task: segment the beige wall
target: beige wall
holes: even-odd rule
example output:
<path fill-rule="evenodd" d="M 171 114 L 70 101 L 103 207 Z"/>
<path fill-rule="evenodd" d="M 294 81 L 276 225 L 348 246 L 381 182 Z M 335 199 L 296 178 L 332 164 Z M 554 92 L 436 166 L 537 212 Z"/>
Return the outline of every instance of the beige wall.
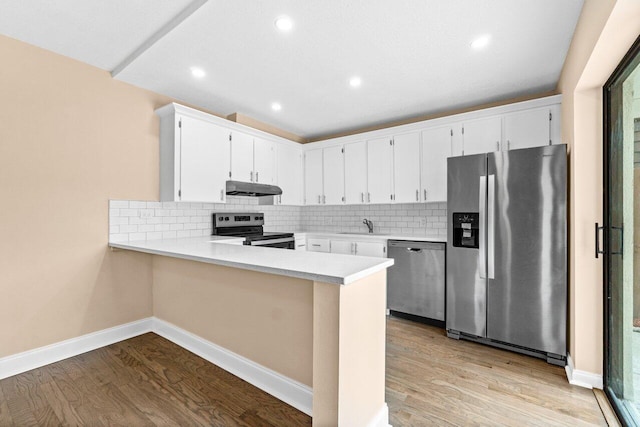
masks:
<path fill-rule="evenodd" d="M 108 73 L 87 65 L 5 37 L 0 37 L 0 207 L 0 357 L 5 356 L 139 319 L 152 315 L 151 288 L 151 257 L 141 254 L 117 258 L 107 248 L 108 222 L 108 199 L 158 199 L 158 122 L 152 111 L 170 99 L 113 80 Z"/>
<path fill-rule="evenodd" d="M 197 262 L 157 256 L 153 260 L 153 299 L 155 316 L 306 385 L 312 386 L 313 316 L 313 282 L 306 280 L 225 267 Z M 126 250 L 122 257 L 130 255 Z"/>
<path fill-rule="evenodd" d="M 569 144 L 570 154 L 570 290 L 569 351 L 573 359 L 576 369 L 599 374 L 603 372 L 603 333 L 602 310 L 603 304 L 602 259 L 594 258 L 594 224 L 602 221 L 602 90 L 604 84 L 640 32 L 640 2 L 636 0 L 586 0 L 571 45 L 557 89 L 563 94 L 562 117 L 562 140 Z"/>

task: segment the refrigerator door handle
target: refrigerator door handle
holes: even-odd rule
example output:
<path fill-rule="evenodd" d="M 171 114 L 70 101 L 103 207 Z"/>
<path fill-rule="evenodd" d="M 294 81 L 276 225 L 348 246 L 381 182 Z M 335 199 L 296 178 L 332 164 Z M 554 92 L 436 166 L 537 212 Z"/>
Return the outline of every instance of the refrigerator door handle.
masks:
<path fill-rule="evenodd" d="M 480 176 L 479 191 L 479 237 L 478 268 L 480 278 L 486 279 L 486 259 L 485 236 L 485 228 L 486 208 L 487 184 L 486 186 L 487 176 Z"/>
<path fill-rule="evenodd" d="M 487 205 L 487 269 L 488 279 L 495 279 L 495 221 L 494 223 L 495 215 L 495 174 L 488 175 Z"/>

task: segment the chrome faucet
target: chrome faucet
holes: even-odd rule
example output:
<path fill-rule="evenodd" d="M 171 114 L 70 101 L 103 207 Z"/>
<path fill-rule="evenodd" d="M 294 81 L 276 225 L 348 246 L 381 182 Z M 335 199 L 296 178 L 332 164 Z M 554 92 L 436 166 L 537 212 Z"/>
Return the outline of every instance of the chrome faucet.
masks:
<path fill-rule="evenodd" d="M 367 225 L 369 233 L 373 233 L 373 226 L 374 228 L 373 222 L 365 218 L 363 221 L 363 224 Z"/>

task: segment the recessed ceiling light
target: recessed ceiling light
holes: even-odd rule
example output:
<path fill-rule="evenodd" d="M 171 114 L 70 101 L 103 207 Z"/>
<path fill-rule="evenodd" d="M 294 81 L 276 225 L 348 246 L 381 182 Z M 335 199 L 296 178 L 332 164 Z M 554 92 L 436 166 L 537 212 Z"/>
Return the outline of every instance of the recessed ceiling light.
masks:
<path fill-rule="evenodd" d="M 286 32 L 291 30 L 293 26 L 293 23 L 291 19 L 287 16 L 282 16 L 278 18 L 277 18 L 275 22 L 275 26 L 281 31 Z"/>
<path fill-rule="evenodd" d="M 354 76 L 350 78 L 349 83 L 351 87 L 357 87 L 361 86 L 362 81 L 360 77 L 356 76 Z"/>
<path fill-rule="evenodd" d="M 282 108 L 281 104 L 275 102 L 271 104 L 271 108 L 275 111 L 280 111 Z"/>
<path fill-rule="evenodd" d="M 485 47 L 489 44 L 491 37 L 488 35 L 483 35 L 471 41 L 471 47 L 477 50 L 481 49 Z"/>
<path fill-rule="evenodd" d="M 201 78 L 205 77 L 206 73 L 202 68 L 196 67 L 191 67 L 191 72 L 193 76 L 197 78 Z"/>

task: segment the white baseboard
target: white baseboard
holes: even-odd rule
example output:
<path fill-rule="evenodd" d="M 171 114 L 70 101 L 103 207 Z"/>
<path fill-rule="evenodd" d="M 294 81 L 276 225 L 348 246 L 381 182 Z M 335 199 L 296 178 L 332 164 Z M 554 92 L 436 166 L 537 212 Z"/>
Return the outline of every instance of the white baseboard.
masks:
<path fill-rule="evenodd" d="M 312 392 L 311 388 L 256 363 L 202 338 L 165 321 L 154 318 L 154 332 L 159 335 L 192 352 L 270 394 L 310 416 L 312 415 Z"/>
<path fill-rule="evenodd" d="M 377 413 L 370 421 L 367 425 L 367 427 L 392 427 L 389 423 L 389 413 L 388 406 L 385 402 L 384 404 Z"/>
<path fill-rule="evenodd" d="M 591 389 L 595 388 L 599 389 L 603 389 L 603 380 L 602 375 L 580 370 L 576 370 L 574 366 L 573 361 L 570 355 L 568 353 L 567 358 L 567 364 L 565 367 L 567 378 L 570 384 Z"/>
<path fill-rule="evenodd" d="M 0 358 L 0 379 L 2 379 L 59 361 L 121 341 L 152 331 L 152 318 L 144 319 L 106 329 L 35 349 L 5 357 Z"/>

